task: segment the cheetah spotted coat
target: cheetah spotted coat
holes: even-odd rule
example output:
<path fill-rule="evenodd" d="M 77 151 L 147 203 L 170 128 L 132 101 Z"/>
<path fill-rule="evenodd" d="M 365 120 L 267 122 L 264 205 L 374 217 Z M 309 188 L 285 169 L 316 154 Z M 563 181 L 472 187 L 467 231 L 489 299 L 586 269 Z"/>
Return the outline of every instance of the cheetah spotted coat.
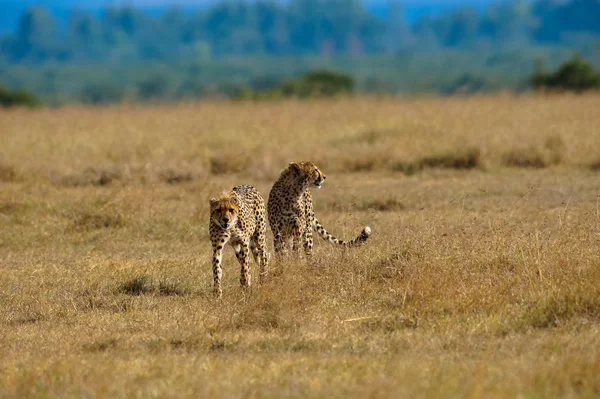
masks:
<path fill-rule="evenodd" d="M 251 251 L 260 268 L 260 283 L 267 275 L 268 254 L 266 244 L 266 214 L 264 200 L 256 188 L 248 185 L 235 186 L 232 191 L 223 193 L 219 198 L 210 200 L 210 216 L 209 231 L 212 247 L 214 252 L 212 261 L 214 278 L 214 288 L 216 296 L 220 298 L 222 294 L 222 255 L 225 245 L 229 243 L 234 249 L 238 260 L 241 266 L 241 272 L 240 283 L 242 287 L 251 287 L 251 281 L 249 258 L 249 252 Z"/>
<path fill-rule="evenodd" d="M 313 242 L 313 228 L 317 231 L 323 239 L 333 244 L 341 246 L 353 246 L 361 244 L 367 240 L 371 232 L 369 226 L 365 227 L 358 237 L 349 241 L 340 240 L 328 233 L 315 216 L 310 187 L 320 188 L 326 177 L 313 162 L 302 162 L 298 163 L 292 163 L 285 169 L 271 189 L 268 200 L 268 218 L 274 237 L 274 250 L 276 254 L 288 249 L 290 238 L 292 242 L 292 251 L 298 251 L 301 242 L 307 255 L 312 254 Z"/>

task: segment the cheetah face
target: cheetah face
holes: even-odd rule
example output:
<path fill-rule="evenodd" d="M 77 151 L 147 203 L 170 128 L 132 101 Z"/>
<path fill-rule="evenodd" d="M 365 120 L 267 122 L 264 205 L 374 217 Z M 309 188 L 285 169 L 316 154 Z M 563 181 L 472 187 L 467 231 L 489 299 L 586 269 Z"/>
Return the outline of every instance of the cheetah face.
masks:
<path fill-rule="evenodd" d="M 326 177 L 318 168 L 316 169 L 317 175 L 317 176 L 314 181 L 313 185 L 318 189 L 320 189 L 323 183 L 326 178 Z"/>
<path fill-rule="evenodd" d="M 222 198 L 218 199 L 210 199 L 211 213 L 211 220 L 224 230 L 229 230 L 235 226 L 237 222 L 239 210 L 239 205 L 234 198 Z"/>
<path fill-rule="evenodd" d="M 290 166 L 296 175 L 307 185 L 317 187 L 315 188 L 320 189 L 326 177 L 319 168 L 318 166 L 311 162 L 302 162 L 298 163 L 291 163 Z"/>

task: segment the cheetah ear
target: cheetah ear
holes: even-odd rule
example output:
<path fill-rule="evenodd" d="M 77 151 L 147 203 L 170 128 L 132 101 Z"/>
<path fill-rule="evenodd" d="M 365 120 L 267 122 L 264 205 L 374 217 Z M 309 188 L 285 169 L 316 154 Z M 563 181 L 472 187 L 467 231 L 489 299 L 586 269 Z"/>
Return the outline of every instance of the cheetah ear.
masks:
<path fill-rule="evenodd" d="M 217 205 L 219 201 L 217 199 L 213 198 L 211 199 L 210 200 L 210 209 L 213 210 Z"/>
<path fill-rule="evenodd" d="M 292 162 L 289 164 L 289 168 L 297 175 L 298 175 L 301 173 L 301 169 L 300 165 L 294 162 Z"/>

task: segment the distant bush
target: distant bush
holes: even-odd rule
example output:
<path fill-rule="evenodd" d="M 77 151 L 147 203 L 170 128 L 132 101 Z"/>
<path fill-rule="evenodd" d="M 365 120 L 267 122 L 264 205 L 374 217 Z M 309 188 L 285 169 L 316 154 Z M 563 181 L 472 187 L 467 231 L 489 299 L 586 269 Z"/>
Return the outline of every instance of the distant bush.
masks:
<path fill-rule="evenodd" d="M 282 83 L 281 90 L 284 96 L 289 97 L 321 97 L 332 96 L 342 94 L 350 94 L 354 89 L 355 82 L 353 78 L 349 75 L 341 72 L 324 70 L 317 70 L 295 79 L 289 80 Z"/>
<path fill-rule="evenodd" d="M 40 102 L 34 94 L 22 89 L 11 91 L 0 84 L 0 106 L 7 108 L 10 107 L 23 106 L 32 107 L 39 106 Z"/>
<path fill-rule="evenodd" d="M 355 86 L 355 82 L 352 76 L 338 71 L 317 70 L 296 78 L 283 81 L 277 85 L 273 85 L 271 81 L 263 90 L 255 91 L 246 86 L 234 91 L 233 98 L 237 100 L 245 100 L 278 99 L 284 97 L 297 97 L 301 98 L 328 97 L 339 95 L 344 95 L 352 93 Z"/>
<path fill-rule="evenodd" d="M 157 75 L 138 82 L 137 87 L 140 99 L 147 100 L 167 97 L 167 92 L 168 94 L 170 84 L 169 80 L 166 76 L 162 75 Z"/>
<path fill-rule="evenodd" d="M 582 59 L 577 53 L 574 56 L 561 64 L 556 71 L 548 73 L 544 72 L 543 67 L 543 63 L 540 59 L 536 61 L 535 70 L 531 80 L 532 86 L 537 89 L 543 88 L 551 90 L 567 90 L 579 92 L 600 88 L 600 74 L 594 69 L 593 65 Z"/>
<path fill-rule="evenodd" d="M 246 86 L 242 86 L 237 88 L 233 90 L 231 97 L 236 100 L 243 101 L 249 100 L 258 99 L 259 93 L 254 91 L 250 88 Z"/>

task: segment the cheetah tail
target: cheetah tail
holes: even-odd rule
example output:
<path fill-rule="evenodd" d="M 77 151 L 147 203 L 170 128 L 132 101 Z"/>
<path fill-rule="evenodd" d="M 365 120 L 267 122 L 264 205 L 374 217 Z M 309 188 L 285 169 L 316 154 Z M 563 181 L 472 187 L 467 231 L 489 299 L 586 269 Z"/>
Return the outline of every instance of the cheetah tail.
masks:
<path fill-rule="evenodd" d="M 321 224 L 315 216 L 314 223 L 314 227 L 319 234 L 324 240 L 328 241 L 333 244 L 341 246 L 355 246 L 359 245 L 363 243 L 368 239 L 371 234 L 371 230 L 369 226 L 366 226 L 362 231 L 359 236 L 349 241 L 340 240 L 329 233 L 325 229 Z"/>

